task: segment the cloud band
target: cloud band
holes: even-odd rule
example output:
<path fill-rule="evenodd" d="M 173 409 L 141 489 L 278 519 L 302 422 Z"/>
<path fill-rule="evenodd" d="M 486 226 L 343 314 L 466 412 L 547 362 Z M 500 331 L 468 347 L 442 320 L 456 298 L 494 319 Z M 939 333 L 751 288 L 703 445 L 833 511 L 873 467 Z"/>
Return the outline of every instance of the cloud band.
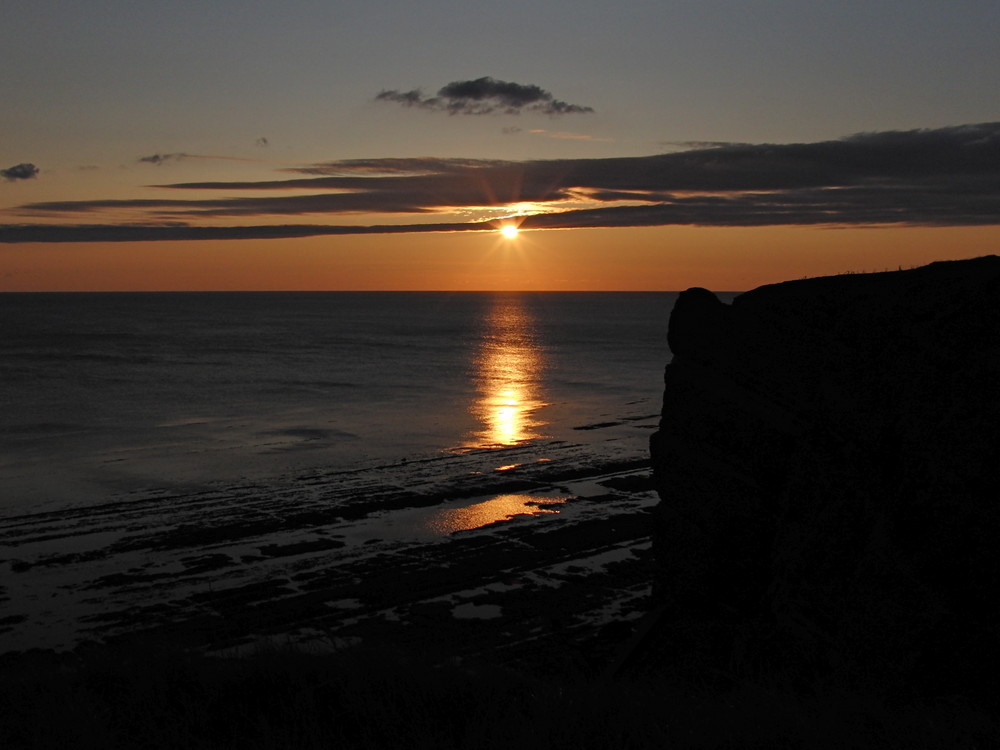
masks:
<path fill-rule="evenodd" d="M 221 217 L 370 214 L 427 216 L 493 210 L 493 215 L 519 203 L 530 204 L 539 212 L 518 218 L 526 229 L 676 225 L 735 226 L 796 225 L 875 225 L 898 224 L 948 226 L 1000 224 L 1000 122 L 925 130 L 866 133 L 812 144 L 760 145 L 734 144 L 643 157 L 524 161 L 437 159 L 380 159 L 339 161 L 292 169 L 295 178 L 257 182 L 201 182 L 162 186 L 178 192 L 229 191 L 223 198 L 161 198 L 34 203 L 20 207 L 21 214 L 45 214 L 56 218 L 133 211 L 138 216 L 127 224 L 20 224 L 0 226 L 0 242 L 44 242 L 261 238 L 378 233 L 480 231 L 494 227 L 489 221 L 336 225 L 313 224 L 210 226 Z"/>

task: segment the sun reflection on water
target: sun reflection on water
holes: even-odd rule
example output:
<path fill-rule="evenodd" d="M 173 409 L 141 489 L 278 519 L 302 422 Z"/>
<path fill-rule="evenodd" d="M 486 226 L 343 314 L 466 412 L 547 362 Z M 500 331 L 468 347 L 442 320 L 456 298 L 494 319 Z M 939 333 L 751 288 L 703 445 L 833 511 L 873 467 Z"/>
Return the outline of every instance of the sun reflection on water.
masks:
<path fill-rule="evenodd" d="M 503 494 L 490 499 L 462 507 L 436 510 L 432 516 L 425 521 L 425 526 L 440 534 L 445 535 L 459 531 L 475 529 L 519 515 L 534 515 L 558 513 L 560 511 L 553 507 L 564 503 L 566 498 L 537 497 L 529 495 L 511 494 Z"/>
<path fill-rule="evenodd" d="M 471 437 L 473 447 L 502 447 L 515 445 L 540 436 L 545 423 L 538 418 L 537 411 L 545 405 L 539 394 L 543 365 L 541 353 L 534 336 L 534 320 L 518 295 L 497 295 L 485 322 L 485 329 L 473 369 L 479 395 L 469 408 L 481 427 Z"/>

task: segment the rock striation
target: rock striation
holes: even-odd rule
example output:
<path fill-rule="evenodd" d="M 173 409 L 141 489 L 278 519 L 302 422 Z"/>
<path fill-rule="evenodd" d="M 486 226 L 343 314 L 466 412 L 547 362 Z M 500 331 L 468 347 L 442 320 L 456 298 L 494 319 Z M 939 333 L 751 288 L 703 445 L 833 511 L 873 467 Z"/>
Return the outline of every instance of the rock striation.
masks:
<path fill-rule="evenodd" d="M 1000 671 L 1000 256 L 942 262 L 911 270 L 799 280 L 758 288 L 725 305 L 704 288 L 682 292 L 669 320 L 669 345 L 674 357 L 666 369 L 661 427 L 651 438 L 652 464 L 660 501 L 655 511 L 656 599 L 662 613 L 655 632 L 670 670 L 680 673 L 760 678 L 800 685 L 837 685 L 899 695 L 997 697 Z"/>

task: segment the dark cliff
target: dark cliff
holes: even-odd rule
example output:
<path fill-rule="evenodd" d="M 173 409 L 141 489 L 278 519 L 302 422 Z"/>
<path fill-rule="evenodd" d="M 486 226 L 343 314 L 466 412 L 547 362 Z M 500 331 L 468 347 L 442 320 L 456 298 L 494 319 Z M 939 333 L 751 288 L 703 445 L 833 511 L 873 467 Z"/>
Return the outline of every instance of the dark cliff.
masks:
<path fill-rule="evenodd" d="M 658 569 L 654 592 L 662 611 L 656 637 L 667 651 L 665 668 L 675 671 L 784 680 L 794 685 L 836 684 L 894 693 L 914 691 L 922 695 L 997 695 L 1000 680 L 1000 275 L 1000 256 L 940 263 L 906 271 L 809 279 L 762 287 L 737 297 L 730 307 L 702 288 L 681 294 L 670 319 L 669 342 L 674 358 L 667 368 L 661 426 L 650 442 L 659 497 L 654 538 Z"/>

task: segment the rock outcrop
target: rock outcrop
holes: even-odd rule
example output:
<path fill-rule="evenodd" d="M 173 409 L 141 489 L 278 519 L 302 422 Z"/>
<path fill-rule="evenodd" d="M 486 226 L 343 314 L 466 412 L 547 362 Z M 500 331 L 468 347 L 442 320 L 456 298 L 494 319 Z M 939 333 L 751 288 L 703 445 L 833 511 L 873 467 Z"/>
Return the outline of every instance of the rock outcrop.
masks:
<path fill-rule="evenodd" d="M 1000 257 L 992 256 L 895 272 L 808 279 L 761 287 L 724 304 L 703 288 L 681 294 L 670 319 L 669 342 L 674 358 L 667 367 L 661 426 L 650 442 L 659 497 L 654 538 L 658 569 L 654 592 L 662 611 L 656 637 L 668 653 L 667 669 L 785 681 L 795 685 L 839 685 L 898 694 L 914 691 L 923 696 L 1000 695 L 1000 608 Z"/>

